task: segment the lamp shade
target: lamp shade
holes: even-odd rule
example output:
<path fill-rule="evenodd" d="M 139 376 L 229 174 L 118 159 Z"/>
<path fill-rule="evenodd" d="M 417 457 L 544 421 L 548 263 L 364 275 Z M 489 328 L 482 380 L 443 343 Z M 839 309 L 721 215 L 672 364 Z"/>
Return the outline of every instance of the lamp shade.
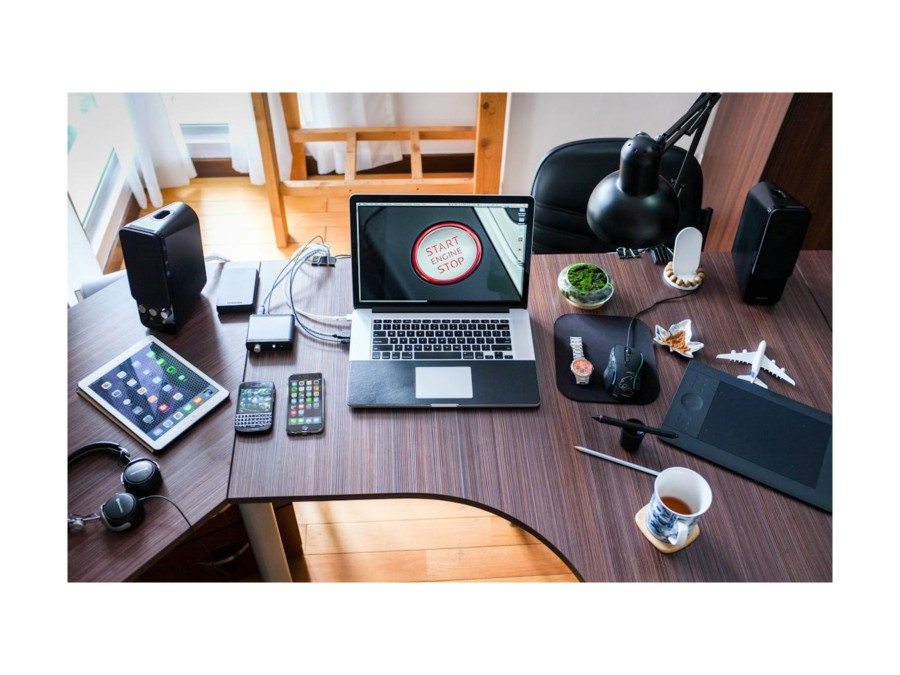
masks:
<path fill-rule="evenodd" d="M 646 248 L 671 240 L 677 231 L 679 216 L 679 203 L 673 187 L 659 173 L 661 153 L 659 145 L 653 138 L 642 132 L 624 144 L 620 156 L 620 169 L 606 177 L 594 188 L 587 206 L 587 221 L 592 231 L 599 239 L 613 247 Z"/>

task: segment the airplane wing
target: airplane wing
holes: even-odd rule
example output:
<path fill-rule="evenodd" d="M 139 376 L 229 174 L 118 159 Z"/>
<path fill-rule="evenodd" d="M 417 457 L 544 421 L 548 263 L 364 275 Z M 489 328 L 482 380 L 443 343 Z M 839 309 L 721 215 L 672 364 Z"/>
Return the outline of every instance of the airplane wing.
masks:
<path fill-rule="evenodd" d="M 729 353 L 716 355 L 718 359 L 723 359 L 752 365 L 753 361 L 756 356 L 756 352 L 748 352 L 746 349 L 739 353 L 733 350 Z"/>
<path fill-rule="evenodd" d="M 760 367 L 777 378 L 782 379 L 793 385 L 796 385 L 795 381 L 787 375 L 784 369 L 777 366 L 775 362 L 767 357 L 763 356 Z"/>

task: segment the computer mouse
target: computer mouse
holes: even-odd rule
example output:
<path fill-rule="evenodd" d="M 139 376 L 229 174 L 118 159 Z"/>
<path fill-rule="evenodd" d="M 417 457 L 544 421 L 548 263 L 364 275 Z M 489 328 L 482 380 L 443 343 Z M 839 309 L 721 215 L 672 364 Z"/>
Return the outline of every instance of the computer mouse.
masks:
<path fill-rule="evenodd" d="M 603 373 L 603 383 L 608 392 L 615 398 L 622 400 L 629 400 L 640 391 L 641 381 L 641 371 L 644 364 L 643 354 L 638 350 L 618 343 L 611 349 L 608 363 Z"/>

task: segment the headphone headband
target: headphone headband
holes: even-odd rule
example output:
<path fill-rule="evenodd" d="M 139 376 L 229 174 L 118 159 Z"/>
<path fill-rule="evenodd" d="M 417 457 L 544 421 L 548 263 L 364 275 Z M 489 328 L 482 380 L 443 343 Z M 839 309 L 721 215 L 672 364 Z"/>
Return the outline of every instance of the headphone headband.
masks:
<path fill-rule="evenodd" d="M 68 456 L 68 465 L 70 466 L 75 462 L 83 457 L 93 453 L 105 450 L 116 456 L 119 464 L 123 467 L 127 465 L 131 459 L 129 451 L 119 444 L 115 442 L 101 441 L 87 444 L 77 449 Z"/>

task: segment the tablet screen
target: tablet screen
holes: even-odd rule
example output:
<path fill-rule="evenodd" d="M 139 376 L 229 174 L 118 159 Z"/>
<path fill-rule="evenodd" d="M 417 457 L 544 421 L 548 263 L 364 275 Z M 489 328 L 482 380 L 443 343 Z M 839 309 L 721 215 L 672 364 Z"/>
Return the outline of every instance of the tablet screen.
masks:
<path fill-rule="evenodd" d="M 169 348 L 152 338 L 146 338 L 78 382 L 79 392 L 118 422 L 152 450 L 160 450 L 180 435 L 219 403 L 228 398 L 228 392 Z"/>

